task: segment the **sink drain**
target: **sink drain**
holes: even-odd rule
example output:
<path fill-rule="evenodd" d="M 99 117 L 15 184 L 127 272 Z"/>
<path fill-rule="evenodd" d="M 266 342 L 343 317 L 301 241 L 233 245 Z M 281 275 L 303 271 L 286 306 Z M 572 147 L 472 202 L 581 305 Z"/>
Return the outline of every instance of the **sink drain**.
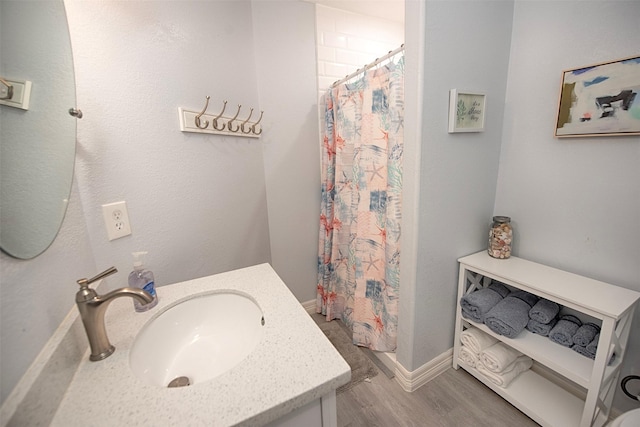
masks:
<path fill-rule="evenodd" d="M 173 388 L 189 386 L 190 385 L 190 381 L 188 377 L 184 376 L 181 376 L 174 379 L 168 384 L 168 388 Z"/>

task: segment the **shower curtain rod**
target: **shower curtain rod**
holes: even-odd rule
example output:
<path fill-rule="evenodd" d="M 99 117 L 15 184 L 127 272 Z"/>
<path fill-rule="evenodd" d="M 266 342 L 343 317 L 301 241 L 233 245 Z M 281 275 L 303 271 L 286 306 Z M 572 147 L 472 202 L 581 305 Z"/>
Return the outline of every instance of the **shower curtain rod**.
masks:
<path fill-rule="evenodd" d="M 369 69 L 394 56 L 404 50 L 404 43 L 400 47 L 394 50 L 390 51 L 385 55 L 377 59 L 371 63 L 366 65 L 362 68 L 358 69 L 354 72 L 346 76 L 342 79 L 335 82 L 331 85 L 331 88 L 343 83 L 360 74 L 365 72 Z"/>

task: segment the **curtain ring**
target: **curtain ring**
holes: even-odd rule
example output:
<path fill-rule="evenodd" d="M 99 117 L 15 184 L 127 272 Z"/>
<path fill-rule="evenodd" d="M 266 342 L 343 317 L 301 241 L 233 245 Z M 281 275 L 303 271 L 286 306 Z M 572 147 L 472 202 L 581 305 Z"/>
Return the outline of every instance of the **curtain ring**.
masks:
<path fill-rule="evenodd" d="M 250 110 L 250 113 L 246 120 L 240 125 L 242 133 L 247 134 L 251 133 L 251 128 L 249 128 L 246 132 L 245 129 L 245 123 L 246 125 L 249 121 L 252 115 L 254 109 L 252 107 Z"/>
<path fill-rule="evenodd" d="M 200 117 L 204 114 L 208 107 L 210 96 L 206 96 L 206 102 L 205 106 L 201 112 L 195 117 L 195 124 L 198 128 L 202 129 L 206 129 L 209 124 L 209 120 L 205 121 L 204 126 L 201 126 L 201 122 Z"/>
<path fill-rule="evenodd" d="M 223 108 L 219 115 L 212 119 L 212 125 L 216 130 L 220 131 L 224 130 L 225 126 L 224 122 L 220 128 L 218 126 L 218 118 L 219 120 L 222 116 L 226 108 L 227 102 L 227 100 L 225 100 L 223 104 Z"/>
<path fill-rule="evenodd" d="M 237 126 L 236 129 L 233 129 L 232 127 L 232 123 L 238 116 L 240 112 L 241 108 L 241 104 L 238 104 L 238 110 L 234 117 L 228 121 L 227 127 L 228 125 L 228 130 L 232 132 L 238 132 L 238 131 L 240 128 L 240 126 Z"/>

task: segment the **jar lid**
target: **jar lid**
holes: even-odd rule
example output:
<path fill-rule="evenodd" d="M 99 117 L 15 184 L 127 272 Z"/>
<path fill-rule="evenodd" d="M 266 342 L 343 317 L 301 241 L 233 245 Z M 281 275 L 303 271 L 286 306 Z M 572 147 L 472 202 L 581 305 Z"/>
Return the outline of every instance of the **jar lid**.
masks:
<path fill-rule="evenodd" d="M 511 221 L 510 217 L 504 216 L 493 216 L 493 221 L 496 222 L 503 223 L 507 223 Z"/>

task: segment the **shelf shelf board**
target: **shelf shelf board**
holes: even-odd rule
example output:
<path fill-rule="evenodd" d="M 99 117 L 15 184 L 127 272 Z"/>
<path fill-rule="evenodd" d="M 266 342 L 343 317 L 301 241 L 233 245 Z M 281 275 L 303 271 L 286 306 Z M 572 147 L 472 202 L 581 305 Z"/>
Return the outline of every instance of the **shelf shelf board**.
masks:
<path fill-rule="evenodd" d="M 549 338 L 540 335 L 534 334 L 526 330 L 522 331 L 516 338 L 507 338 L 493 332 L 486 325 L 465 321 L 465 325 L 470 325 L 495 338 L 546 366 L 584 388 L 588 388 L 593 368 L 593 360 L 581 355 L 570 349 L 553 342 Z"/>
<path fill-rule="evenodd" d="M 584 405 L 584 401 L 532 371 L 527 371 L 521 374 L 505 388 L 497 386 L 475 369 L 459 360 L 458 364 L 473 376 L 542 426 L 562 426 L 566 427 L 579 426 Z"/>
<path fill-rule="evenodd" d="M 599 318 L 606 317 L 618 319 L 640 299 L 640 293 L 635 291 L 606 283 L 512 256 L 508 259 L 496 259 L 489 256 L 485 250 L 459 259 L 460 264 L 471 267 L 475 271 L 486 272 L 489 277 L 499 276 L 539 295 L 556 301 L 561 300 L 566 305 L 580 308 L 583 313 L 587 308 L 592 316 Z"/>

